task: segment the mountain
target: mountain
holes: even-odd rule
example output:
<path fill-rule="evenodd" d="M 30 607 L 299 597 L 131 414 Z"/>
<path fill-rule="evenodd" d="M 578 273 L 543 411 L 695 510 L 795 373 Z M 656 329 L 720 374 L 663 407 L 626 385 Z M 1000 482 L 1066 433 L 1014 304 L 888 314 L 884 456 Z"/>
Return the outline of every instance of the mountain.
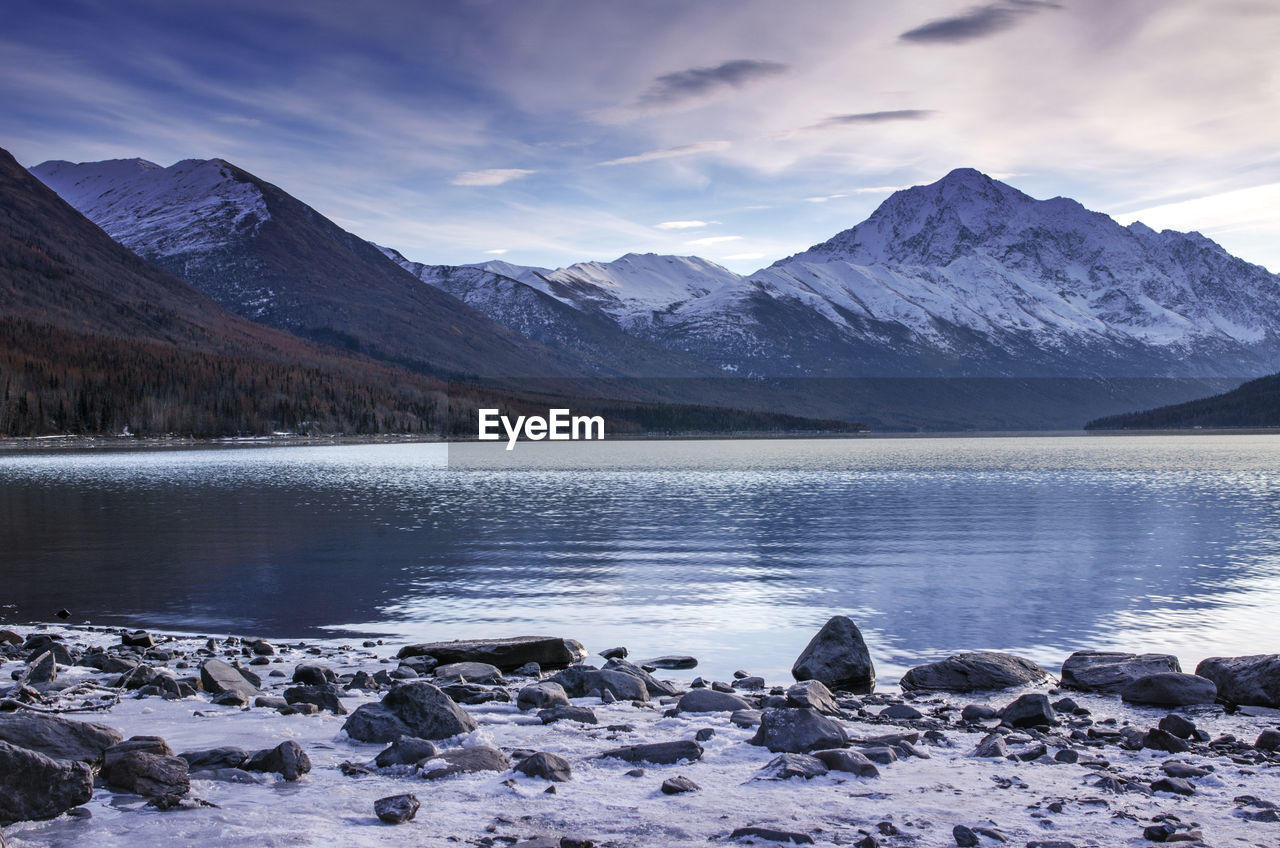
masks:
<path fill-rule="evenodd" d="M 223 160 L 186 160 L 167 167 L 135 159 L 75 164 L 53 160 L 34 167 L 31 172 L 119 242 L 147 260 L 189 282 L 234 313 L 316 341 L 333 344 L 427 373 L 452 377 L 585 376 L 596 372 L 589 365 L 535 344 L 472 309 L 445 292 L 424 285 L 367 242 L 347 232 L 280 189 Z"/>
<path fill-rule="evenodd" d="M 1169 406 L 1095 419 L 1086 425 L 1086 429 L 1097 430 L 1188 429 L 1215 428 L 1280 428 L 1280 374 L 1273 374 L 1247 382 L 1228 392 Z"/>

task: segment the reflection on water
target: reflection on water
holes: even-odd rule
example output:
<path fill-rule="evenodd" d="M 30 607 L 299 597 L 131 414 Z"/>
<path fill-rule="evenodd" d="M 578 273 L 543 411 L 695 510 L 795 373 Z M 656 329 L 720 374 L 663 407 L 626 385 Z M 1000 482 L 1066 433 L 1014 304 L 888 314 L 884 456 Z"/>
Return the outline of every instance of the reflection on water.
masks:
<path fill-rule="evenodd" d="M 677 651 L 696 654 L 712 675 L 741 668 L 778 677 L 828 615 L 846 612 L 862 625 L 886 683 L 906 666 L 960 649 L 991 648 L 1019 651 L 1052 666 L 1077 647 L 1174 650 L 1188 666 L 1207 654 L 1280 651 L 1280 438 L 1265 435 L 1123 438 L 1002 438 L 524 444 L 509 454 L 494 446 L 395 445 L 0 457 L 0 544 L 3 616 L 10 621 L 43 619 L 63 605 L 90 622 L 300 638 L 349 631 L 411 640 L 540 632 L 577 637 L 594 650 L 625 643 L 638 655 Z"/>

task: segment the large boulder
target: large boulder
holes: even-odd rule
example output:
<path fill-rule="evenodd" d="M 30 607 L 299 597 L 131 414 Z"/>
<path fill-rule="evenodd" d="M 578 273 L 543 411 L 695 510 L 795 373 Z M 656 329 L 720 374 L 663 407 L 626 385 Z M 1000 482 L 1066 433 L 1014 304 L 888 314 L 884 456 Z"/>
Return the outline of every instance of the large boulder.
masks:
<path fill-rule="evenodd" d="M 514 769 L 528 776 L 550 780 L 554 782 L 564 782 L 570 780 L 572 772 L 569 762 L 563 758 L 555 754 L 547 752 L 536 752 L 515 765 Z"/>
<path fill-rule="evenodd" d="M 848 736 L 840 724 L 812 709 L 783 709 L 767 709 L 762 713 L 760 727 L 749 743 L 766 747 L 773 752 L 805 753 L 817 750 L 847 747 L 849 743 Z"/>
<path fill-rule="evenodd" d="M 1029 659 L 1007 653 L 984 651 L 957 654 L 940 661 L 912 668 L 900 680 L 900 687 L 907 691 L 938 691 L 961 692 L 995 690 L 1049 682 L 1050 678 L 1047 672 Z"/>
<path fill-rule="evenodd" d="M 241 695 L 246 703 L 251 701 L 259 692 L 258 685 L 241 670 L 219 659 L 209 659 L 201 665 L 200 674 L 203 691 L 216 695 L 230 692 Z"/>
<path fill-rule="evenodd" d="M 848 690 L 857 693 L 869 693 L 874 689 L 875 681 L 874 667 L 866 644 L 856 624 L 847 616 L 833 616 L 811 640 L 793 665 L 792 674 L 797 681 L 816 680 L 830 688 Z"/>
<path fill-rule="evenodd" d="M 708 688 L 693 689 L 683 696 L 677 704 L 677 711 L 683 713 L 735 712 L 739 710 L 751 709 L 753 705 L 742 697 L 731 693 L 721 692 Z"/>
<path fill-rule="evenodd" d="M 602 694 L 607 691 L 619 700 L 647 701 L 650 695 L 647 685 L 642 678 L 622 670 L 608 669 L 597 669 L 587 666 L 573 666 L 553 675 L 549 680 L 560 685 L 569 697 L 585 697 L 593 691 Z"/>
<path fill-rule="evenodd" d="M 583 660 L 587 655 L 585 648 L 577 640 L 540 636 L 524 636 L 497 640 L 467 640 L 427 643 L 405 646 L 396 654 L 399 659 L 425 655 L 430 656 L 442 664 L 465 662 L 479 662 L 491 664 L 503 671 L 512 671 L 532 661 L 543 668 L 561 668 Z"/>
<path fill-rule="evenodd" d="M 1240 705 L 1280 708 L 1280 654 L 1231 657 L 1214 657 L 1203 660 L 1196 668 L 1196 674 L 1213 681 L 1217 687 L 1218 695 L 1226 701 Z"/>
<path fill-rule="evenodd" d="M 484 771 L 504 771 L 512 767 L 509 757 L 499 750 L 488 746 L 473 746 L 475 747 L 447 750 L 439 753 L 433 758 L 423 763 L 420 776 L 424 779 L 437 779 L 461 773 L 468 773 Z"/>
<path fill-rule="evenodd" d="M 1170 707 L 1214 703 L 1219 691 L 1212 680 L 1196 675 L 1172 672 L 1164 672 L 1140 678 L 1126 685 L 1120 694 L 1125 702 L 1143 705 Z"/>
<path fill-rule="evenodd" d="M 1108 694 L 1118 694 L 1130 683 L 1142 677 L 1165 672 L 1182 672 L 1177 656 L 1165 654 L 1135 654 L 1119 652 L 1093 651 L 1077 651 L 1068 657 L 1061 668 L 1061 684 L 1064 688 Z"/>
<path fill-rule="evenodd" d="M 522 688 L 517 695 L 516 703 L 518 708 L 522 710 L 549 708 L 558 705 L 569 705 L 569 699 L 563 687 L 554 681 L 546 680 L 531 684 Z"/>
<path fill-rule="evenodd" d="M 142 750 L 130 750 L 108 756 L 102 773 L 110 786 L 140 795 L 151 797 L 185 794 L 189 789 L 189 770 L 187 760 L 173 756 L 167 756 Z"/>
<path fill-rule="evenodd" d="M 38 752 L 54 759 L 78 761 L 93 764 L 100 764 L 107 748 L 124 740 L 123 734 L 114 728 L 102 724 L 70 720 L 54 715 L 21 711 L 12 713 L 0 713 L 0 740 L 16 746 Z"/>
<path fill-rule="evenodd" d="M 392 688 L 378 704 L 365 704 L 358 708 L 347 720 L 343 728 L 350 738 L 360 741 L 390 743 L 402 736 L 411 736 L 426 739 L 441 739 L 475 730 L 477 726 L 473 718 L 454 702 L 449 696 L 433 685 L 424 681 L 412 681 Z"/>
<path fill-rule="evenodd" d="M 298 743 L 292 740 L 287 740 L 274 748 L 261 750 L 252 755 L 243 765 L 245 771 L 272 772 L 281 774 L 286 781 L 294 781 L 311 770 L 312 764 L 309 757 Z"/>
<path fill-rule="evenodd" d="M 1047 696 L 1041 693 L 1028 693 L 1021 696 L 1000 711 L 1002 721 L 1012 727 L 1019 728 L 1056 724 L 1056 716 Z"/>
<path fill-rule="evenodd" d="M 53 759 L 41 753 L 0 741 L 0 823 L 53 818 L 90 800 L 93 790 L 93 771 L 86 763 Z"/>

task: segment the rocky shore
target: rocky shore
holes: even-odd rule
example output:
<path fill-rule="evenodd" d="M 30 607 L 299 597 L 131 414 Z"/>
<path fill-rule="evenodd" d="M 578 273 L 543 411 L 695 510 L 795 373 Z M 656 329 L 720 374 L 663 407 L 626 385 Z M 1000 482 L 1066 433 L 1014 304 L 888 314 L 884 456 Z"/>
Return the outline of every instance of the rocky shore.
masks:
<path fill-rule="evenodd" d="M 1207 845 L 1280 845 L 1280 655 L 1212 658 L 1187 675 L 1170 655 L 1076 652 L 1052 673 L 1024 658 L 995 652 L 964 653 L 912 669 L 894 686 L 877 688 L 873 660 L 854 622 L 836 616 L 796 659 L 792 681 L 767 681 L 744 670 L 703 678 L 692 656 L 633 658 L 620 646 L 591 655 L 574 639 L 539 637 L 412 645 L 297 643 L 42 625 L 0 631 L 0 844 L 6 847 L 209 843 L 221 846 L 330 845 L 624 846 L 716 844 L 890 846 L 1114 846 L 1172 842 Z"/>

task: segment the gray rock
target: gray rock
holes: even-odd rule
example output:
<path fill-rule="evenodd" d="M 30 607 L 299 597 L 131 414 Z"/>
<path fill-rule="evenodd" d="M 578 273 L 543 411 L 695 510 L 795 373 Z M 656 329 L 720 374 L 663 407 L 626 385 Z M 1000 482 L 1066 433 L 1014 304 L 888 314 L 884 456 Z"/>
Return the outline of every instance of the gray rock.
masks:
<path fill-rule="evenodd" d="M 879 717 L 892 720 L 913 720 L 922 718 L 923 714 L 915 708 L 907 704 L 901 703 L 897 704 L 893 704 L 881 710 Z"/>
<path fill-rule="evenodd" d="M 848 738 L 843 728 L 833 720 L 811 709 L 769 709 L 762 713 L 761 724 L 755 736 L 749 740 L 751 744 L 763 746 L 774 752 L 804 753 L 815 750 L 844 747 L 848 745 Z"/>
<path fill-rule="evenodd" d="M 125 631 L 121 637 L 121 644 L 128 647 L 133 647 L 150 648 L 154 647 L 155 643 L 151 635 L 145 630 Z"/>
<path fill-rule="evenodd" d="M 460 682 L 447 683 L 451 678 L 446 678 L 439 681 L 441 690 L 457 703 L 462 704 L 478 704 L 492 702 L 510 702 L 511 698 L 508 690 L 502 687 Z M 451 679 L 457 682 L 458 678 Z"/>
<path fill-rule="evenodd" d="M 530 662 L 536 662 L 543 668 L 561 668 L 586 659 L 587 653 L 577 640 L 539 636 L 526 636 L 496 640 L 473 640 L 427 643 L 403 647 L 396 656 L 401 659 L 424 655 L 430 656 L 441 663 L 476 662 L 488 663 L 504 671 L 510 671 Z"/>
<path fill-rule="evenodd" d="M 249 785 L 266 783 L 267 779 L 263 776 L 252 774 L 237 767 L 218 768 L 206 769 L 189 773 L 192 780 L 204 780 L 237 784 L 244 784 Z"/>
<path fill-rule="evenodd" d="M 215 695 L 232 692 L 242 695 L 246 704 L 259 693 L 260 680 L 256 683 L 243 671 L 219 659 L 209 659 L 202 664 L 200 674 L 202 686 L 205 691 Z"/>
<path fill-rule="evenodd" d="M 695 761 L 702 757 L 703 747 L 693 740 L 680 740 L 678 741 L 633 745 L 606 751 L 599 756 L 606 758 L 616 758 L 631 762 L 647 762 L 659 764 L 672 764 L 684 760 Z"/>
<path fill-rule="evenodd" d="M 826 715 L 837 716 L 841 715 L 840 707 L 836 702 L 832 693 L 820 680 L 806 680 L 794 684 L 787 689 L 786 697 L 788 706 L 813 709 Z"/>
<path fill-rule="evenodd" d="M 624 659 L 628 656 L 629 652 L 627 648 L 622 646 L 605 649 L 599 652 L 600 656 L 606 659 Z"/>
<path fill-rule="evenodd" d="M 189 789 L 189 774 L 187 762 L 181 758 L 150 753 L 143 750 L 130 750 L 108 757 L 103 769 L 103 776 L 110 786 L 148 797 L 154 797 L 185 794 Z"/>
<path fill-rule="evenodd" d="M 858 777 L 871 778 L 879 777 L 879 771 L 875 764 L 861 752 L 849 749 L 814 750 L 812 756 L 818 759 L 831 771 L 836 771 L 853 774 Z"/>
<path fill-rule="evenodd" d="M 731 840 L 746 838 L 753 838 L 776 842 L 798 844 L 814 844 L 813 838 L 806 834 L 779 830 L 771 828 L 756 826 L 736 828 L 730 835 Z"/>
<path fill-rule="evenodd" d="M 701 688 L 692 690 L 681 697 L 676 707 L 678 712 L 685 713 L 735 712 L 739 710 L 747 710 L 752 708 L 750 702 L 737 695 L 717 691 L 707 688 Z"/>
<path fill-rule="evenodd" d="M 781 753 L 767 764 L 762 770 L 760 777 L 767 779 L 788 779 L 794 777 L 801 777 L 809 779 L 827 774 L 829 769 L 823 760 L 806 754 L 792 753 Z"/>
<path fill-rule="evenodd" d="M 235 746 L 225 746 L 216 748 L 183 752 L 177 755 L 187 762 L 190 772 L 226 769 L 238 769 L 249 757 L 249 753 Z"/>
<path fill-rule="evenodd" d="M 649 691 L 645 682 L 641 677 L 618 669 L 595 669 L 588 667 L 576 666 L 564 670 L 551 677 L 550 681 L 561 685 L 569 697 L 584 697 L 593 692 L 600 693 L 608 692 L 620 700 L 645 701 L 649 699 Z"/>
<path fill-rule="evenodd" d="M 1212 773 L 1211 768 L 1198 766 L 1176 760 L 1166 762 L 1161 765 L 1161 769 L 1170 777 L 1182 778 L 1185 779 L 1190 778 L 1203 777 Z"/>
<path fill-rule="evenodd" d="M 549 724 L 557 721 L 566 720 L 593 725 L 599 722 L 591 708 L 568 705 L 559 705 L 546 709 L 540 710 L 537 715 L 542 724 Z"/>
<path fill-rule="evenodd" d="M 31 685 L 36 686 L 53 682 L 57 677 L 57 665 L 53 653 L 49 651 L 44 651 L 28 663 L 19 680 L 22 685 Z"/>
<path fill-rule="evenodd" d="M 1057 720 L 1055 713 L 1046 695 L 1038 693 L 1029 693 L 1021 696 L 1002 709 L 1000 715 L 1003 722 L 1011 726 L 1020 728 L 1055 724 Z"/>
<path fill-rule="evenodd" d="M 1280 750 L 1280 730 L 1272 729 L 1266 729 L 1260 733 L 1255 742 L 1254 747 L 1260 750 L 1273 751 Z"/>
<path fill-rule="evenodd" d="M 896 749 L 885 745 L 870 745 L 862 748 L 861 753 L 869 760 L 874 763 L 882 765 L 887 765 L 898 761 L 900 758 Z"/>
<path fill-rule="evenodd" d="M 470 773 L 484 771 L 505 771 L 511 767 L 510 759 L 503 752 L 488 746 L 473 746 L 475 747 L 448 750 L 438 753 L 436 757 L 424 763 L 421 775 L 422 779 L 437 779 L 463 773 Z"/>
<path fill-rule="evenodd" d="M 540 678 L 542 671 L 541 667 L 536 663 L 530 662 L 512 671 L 511 674 L 518 677 L 527 677 Z"/>
<path fill-rule="evenodd" d="M 400 765 L 413 765 L 438 755 L 438 748 L 431 741 L 409 736 L 401 736 L 376 756 L 375 763 L 378 767 L 383 768 Z"/>
<path fill-rule="evenodd" d="M 1003 759 L 1008 753 L 1006 744 L 1003 735 L 996 733 L 992 733 L 984 737 L 976 748 L 973 755 L 982 758 L 999 758 Z"/>
<path fill-rule="evenodd" d="M 1165 672 L 1181 672 L 1179 661 L 1175 656 L 1163 654 L 1135 654 L 1119 652 L 1093 651 L 1079 651 L 1070 655 L 1063 664 L 1061 671 L 1061 684 L 1064 688 L 1108 694 L 1118 694 L 1130 683 L 1142 677 Z"/>
<path fill-rule="evenodd" d="M 1161 719 L 1158 725 L 1159 729 L 1163 730 L 1181 739 L 1189 739 L 1196 733 L 1196 725 L 1186 718 L 1172 712 Z"/>
<path fill-rule="evenodd" d="M 351 738 L 361 741 L 389 743 L 401 736 L 413 736 L 425 739 L 440 739 L 475 730 L 475 720 L 437 687 L 424 681 L 413 681 L 393 687 L 383 698 L 380 704 L 367 704 L 360 707 L 348 718 L 343 728 Z"/>
<path fill-rule="evenodd" d="M 985 705 L 973 704 L 968 704 L 962 710 L 961 715 L 962 721 L 975 722 L 995 718 L 999 716 L 999 710 Z"/>
<path fill-rule="evenodd" d="M 604 670 L 624 673 L 637 678 L 643 682 L 650 697 L 657 696 L 673 696 L 679 693 L 676 688 L 655 678 L 641 667 L 624 659 L 614 658 L 605 663 Z"/>
<path fill-rule="evenodd" d="M 1196 668 L 1196 674 L 1216 683 L 1218 696 L 1233 704 L 1261 707 L 1280 708 L 1280 654 L 1233 657 L 1214 657 L 1203 660 Z"/>
<path fill-rule="evenodd" d="M 1159 728 L 1151 728 L 1142 739 L 1142 748 L 1164 751 L 1170 753 L 1181 753 L 1190 750 L 1190 746 L 1187 741 Z"/>
<path fill-rule="evenodd" d="M 10 822 L 47 819 L 55 817 L 90 800 L 93 790 L 93 772 L 86 763 L 54 759 L 38 752 L 0 741 L 0 822 Z"/>
<path fill-rule="evenodd" d="M 1137 704 L 1170 707 L 1198 704 L 1209 704 L 1214 702 L 1218 693 L 1214 682 L 1201 676 L 1170 672 L 1164 672 L 1140 678 L 1125 686 L 1121 694 L 1124 701 Z"/>
<path fill-rule="evenodd" d="M 1194 795 L 1196 790 L 1193 784 L 1183 778 L 1165 777 L 1155 781 L 1150 784 L 1152 791 L 1159 792 L 1169 792 L 1175 794 L 1187 796 Z"/>
<path fill-rule="evenodd" d="M 760 725 L 762 720 L 762 711 L 753 709 L 735 711 L 730 717 L 730 722 L 736 726 L 743 728 L 755 727 Z"/>
<path fill-rule="evenodd" d="M 818 680 L 831 689 L 847 690 L 859 693 L 868 693 L 874 689 L 875 679 L 874 667 L 867 646 L 856 624 L 846 616 L 833 616 L 811 640 L 794 663 L 792 673 L 797 681 Z"/>
<path fill-rule="evenodd" d="M 242 767 L 247 771 L 272 772 L 281 774 L 286 781 L 295 781 L 311 770 L 312 765 L 309 757 L 299 744 L 290 739 L 273 748 L 259 751 L 251 756 Z"/>
<path fill-rule="evenodd" d="M 173 752 L 167 743 L 163 738 L 155 736 L 134 736 L 129 739 L 111 746 L 104 751 L 103 771 L 110 769 L 113 760 L 127 753 L 138 751 L 164 756 L 173 756 Z"/>
<path fill-rule="evenodd" d="M 638 665 L 661 669 L 692 669 L 698 665 L 697 659 L 691 656 L 681 655 L 667 655 L 641 661 Z"/>
<path fill-rule="evenodd" d="M 976 848 L 980 843 L 978 835 L 971 829 L 964 825 L 957 825 L 953 827 L 952 836 L 958 848 Z"/>
<path fill-rule="evenodd" d="M 285 690 L 284 699 L 289 705 L 302 704 L 312 704 L 322 710 L 326 710 L 336 715 L 347 715 L 348 711 L 341 701 L 341 697 L 344 691 L 334 683 L 295 686 Z"/>
<path fill-rule="evenodd" d="M 563 782 L 571 780 L 571 768 L 569 762 L 560 756 L 547 752 L 537 752 L 521 761 L 515 766 L 515 770 L 528 776 L 550 780 L 556 782 Z"/>
<path fill-rule="evenodd" d="M 701 787 L 689 778 L 682 776 L 678 776 L 665 780 L 660 786 L 662 794 L 671 795 L 695 791 L 700 791 Z"/>
<path fill-rule="evenodd" d="M 569 698 L 562 685 L 550 680 L 537 682 L 524 687 L 519 691 L 516 701 L 517 707 L 522 710 L 537 709 L 544 709 L 559 705 L 569 705 Z"/>
<path fill-rule="evenodd" d="M 460 678 L 466 682 L 490 685 L 500 685 L 506 682 L 500 670 L 492 664 L 480 662 L 468 661 L 439 665 L 434 670 L 435 677 L 440 680 L 451 678 Z"/>
<path fill-rule="evenodd" d="M 385 823 L 392 824 L 401 824 L 413 819 L 420 807 L 420 802 L 414 794 L 401 794 L 382 798 L 375 801 L 374 808 L 376 816 Z"/>
<path fill-rule="evenodd" d="M 1050 676 L 1032 661 L 1012 654 L 983 651 L 957 654 L 940 661 L 912 668 L 900 681 L 900 686 L 907 691 L 940 691 L 961 692 L 995 690 L 1048 682 Z"/>
<path fill-rule="evenodd" d="M 323 665 L 312 663 L 303 663 L 295 667 L 292 677 L 294 683 L 306 685 L 314 685 L 335 684 L 339 681 L 335 671 Z"/>
<path fill-rule="evenodd" d="M 102 724 L 69 720 L 59 716 L 22 711 L 11 713 L 0 713 L 0 740 L 15 746 L 32 750 L 54 759 L 77 761 L 93 764 L 101 763 L 106 748 L 123 741 L 123 735 L 116 729 Z"/>

